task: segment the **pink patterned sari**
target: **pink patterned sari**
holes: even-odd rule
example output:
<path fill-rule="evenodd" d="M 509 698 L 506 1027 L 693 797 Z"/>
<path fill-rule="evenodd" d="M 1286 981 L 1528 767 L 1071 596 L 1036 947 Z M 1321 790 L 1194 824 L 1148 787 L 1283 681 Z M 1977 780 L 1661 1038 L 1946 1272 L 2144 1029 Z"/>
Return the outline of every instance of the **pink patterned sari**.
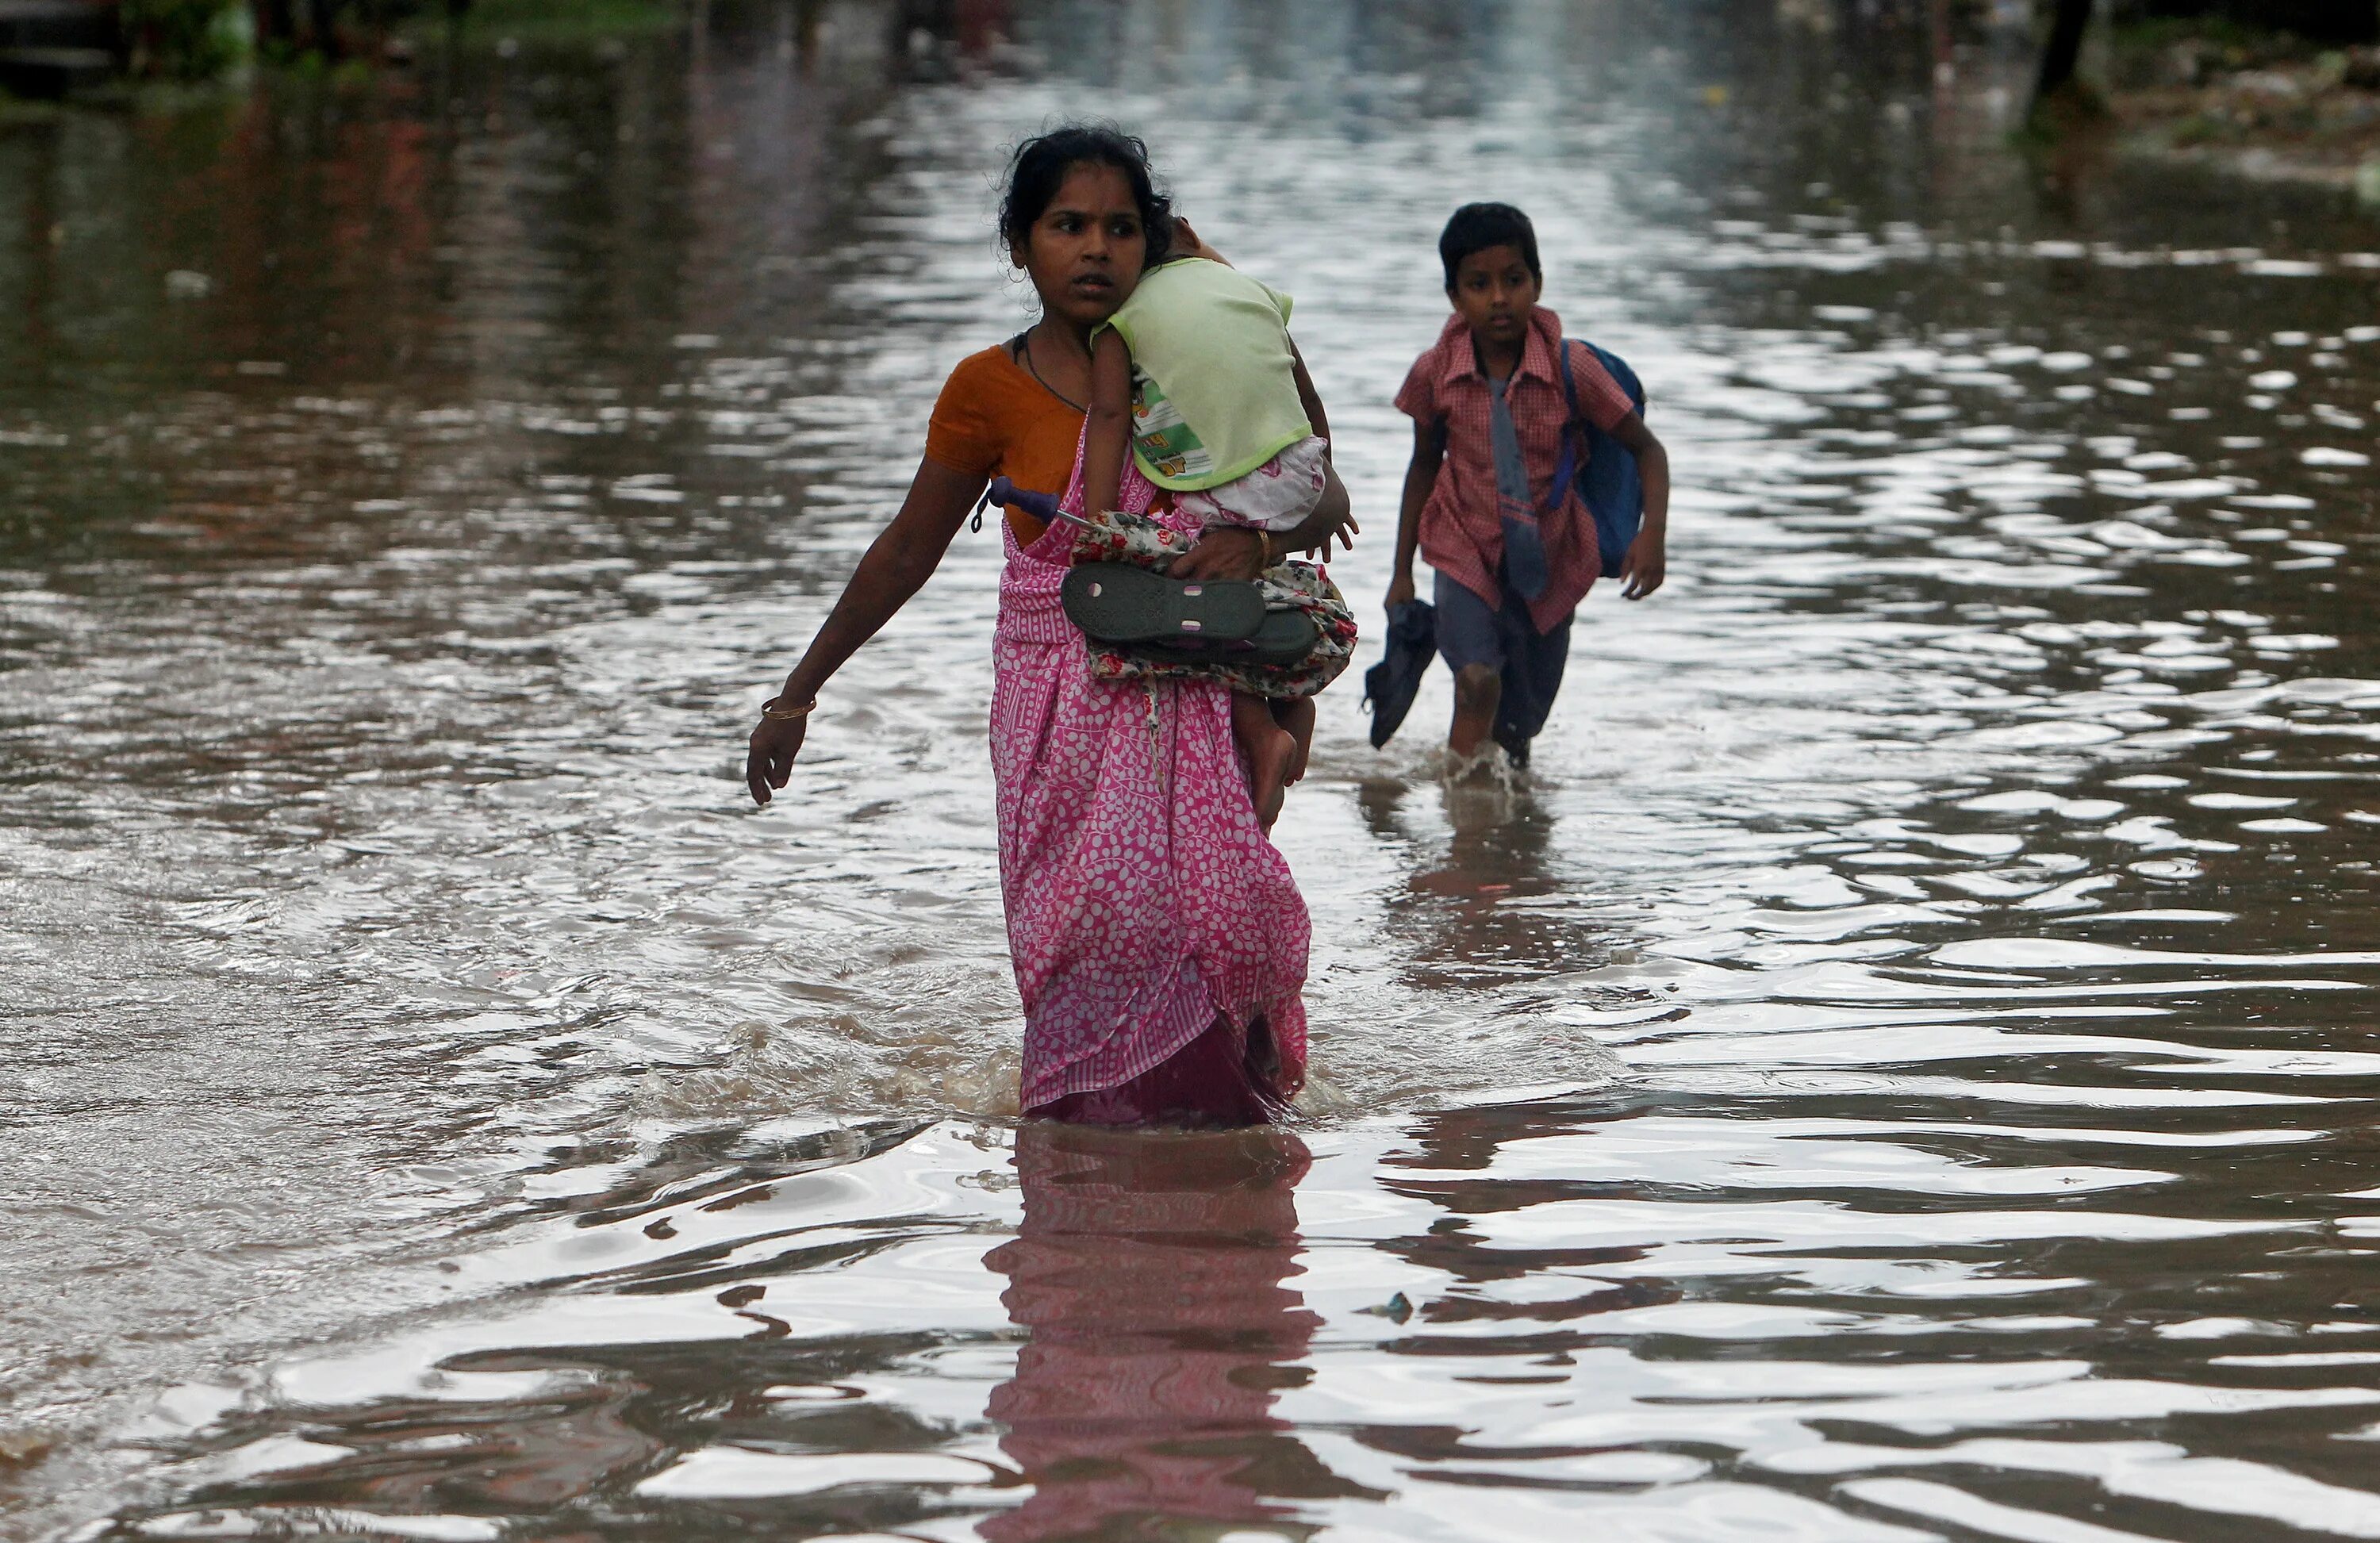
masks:
<path fill-rule="evenodd" d="M 1000 1442 L 1032 1489 L 1021 1502 L 978 1524 L 986 1543 L 1051 1543 L 1063 1539 L 1303 1536 L 1304 1500 L 1377 1494 L 1333 1476 L 1275 1408 L 1280 1389 L 1297 1386 L 1321 1319 L 1302 1299 L 1295 1188 L 1311 1165 L 1305 1145 L 1285 1129 L 1168 1136 L 1038 1124 L 1018 1133 L 1014 1156 L 1024 1213 L 1014 1236 L 985 1256 L 985 1267 L 1008 1278 L 1002 1302 L 1025 1335 L 1011 1379 L 990 1394 L 987 1415 L 1006 1428 Z"/>
<path fill-rule="evenodd" d="M 1276 1117 L 1304 1081 L 1308 916 L 1284 860 L 1260 830 L 1231 726 L 1227 688 L 1208 681 L 1097 682 L 1089 674 L 1085 639 L 1060 607 L 1072 529 L 1057 521 L 1028 547 L 1002 522 L 1006 564 L 1002 578 L 990 732 L 1003 893 L 1013 960 L 1026 1014 L 1021 1100 L 1026 1114 L 1098 1124 L 1249 1124 Z M 1127 461 L 1121 502 L 1127 510 L 1148 512 L 1156 491 Z M 1068 506 L 1079 508 L 1079 463 Z"/>

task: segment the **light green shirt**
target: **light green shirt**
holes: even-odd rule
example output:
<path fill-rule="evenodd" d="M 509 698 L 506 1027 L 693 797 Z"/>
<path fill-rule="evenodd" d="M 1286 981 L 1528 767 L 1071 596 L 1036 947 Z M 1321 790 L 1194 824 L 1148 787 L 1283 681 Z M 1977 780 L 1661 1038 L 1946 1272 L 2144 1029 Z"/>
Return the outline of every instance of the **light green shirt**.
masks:
<path fill-rule="evenodd" d="M 1205 491 L 1247 475 L 1312 432 L 1294 381 L 1294 356 L 1286 327 L 1292 298 L 1224 264 L 1197 258 L 1167 262 L 1149 272 L 1110 322 L 1131 350 L 1134 374 L 1134 454 L 1140 469 L 1154 484 L 1178 491 Z"/>

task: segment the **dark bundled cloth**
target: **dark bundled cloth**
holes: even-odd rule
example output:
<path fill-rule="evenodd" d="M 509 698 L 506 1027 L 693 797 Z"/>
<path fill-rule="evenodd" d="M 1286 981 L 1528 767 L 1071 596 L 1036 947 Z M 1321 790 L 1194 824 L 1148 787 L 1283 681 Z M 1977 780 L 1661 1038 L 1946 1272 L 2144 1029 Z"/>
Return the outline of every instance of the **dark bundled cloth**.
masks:
<path fill-rule="evenodd" d="M 1365 679 L 1366 701 L 1372 713 L 1370 741 L 1374 748 L 1383 747 L 1403 722 L 1416 696 L 1422 677 L 1437 650 L 1435 609 L 1430 602 L 1415 599 L 1391 608 L 1390 614 L 1385 658 L 1366 672 Z"/>

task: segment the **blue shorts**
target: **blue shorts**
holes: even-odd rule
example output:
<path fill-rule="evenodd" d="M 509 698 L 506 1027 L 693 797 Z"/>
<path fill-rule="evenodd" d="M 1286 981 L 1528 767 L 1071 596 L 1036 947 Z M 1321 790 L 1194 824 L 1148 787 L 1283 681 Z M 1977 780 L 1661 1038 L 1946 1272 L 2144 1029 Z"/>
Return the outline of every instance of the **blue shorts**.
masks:
<path fill-rule="evenodd" d="M 1453 673 L 1476 663 L 1496 669 L 1502 686 L 1492 738 L 1517 760 L 1526 761 L 1526 746 L 1542 730 L 1561 685 L 1570 646 L 1572 621 L 1567 617 L 1548 633 L 1537 633 L 1524 603 L 1509 586 L 1504 588 L 1502 608 L 1493 610 L 1475 592 L 1442 574 L 1437 574 L 1434 589 L 1436 639 L 1440 655 Z"/>

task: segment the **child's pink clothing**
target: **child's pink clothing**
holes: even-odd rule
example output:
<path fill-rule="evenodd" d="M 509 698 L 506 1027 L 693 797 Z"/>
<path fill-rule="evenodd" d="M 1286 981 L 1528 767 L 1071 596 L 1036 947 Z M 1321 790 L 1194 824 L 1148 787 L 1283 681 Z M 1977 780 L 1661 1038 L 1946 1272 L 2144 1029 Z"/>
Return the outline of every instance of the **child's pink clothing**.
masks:
<path fill-rule="evenodd" d="M 1328 442 L 1313 435 L 1285 448 L 1254 472 L 1210 489 L 1175 492 L 1175 506 L 1205 525 L 1224 524 L 1281 533 L 1302 525 L 1318 505 L 1326 489 L 1330 449 Z"/>

